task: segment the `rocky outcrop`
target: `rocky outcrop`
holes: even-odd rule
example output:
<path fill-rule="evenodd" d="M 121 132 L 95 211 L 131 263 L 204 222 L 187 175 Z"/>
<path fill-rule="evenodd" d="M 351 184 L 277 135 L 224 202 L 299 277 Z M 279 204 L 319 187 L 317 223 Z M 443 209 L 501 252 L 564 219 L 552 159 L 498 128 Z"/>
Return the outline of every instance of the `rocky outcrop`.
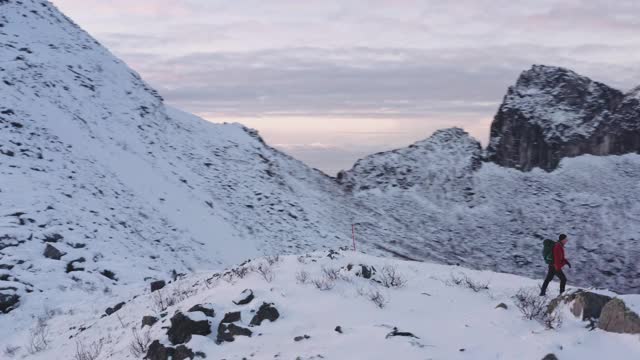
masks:
<path fill-rule="evenodd" d="M 165 287 L 166 286 L 166 282 L 163 280 L 159 280 L 151 282 L 150 287 L 150 291 L 153 292 L 157 291 Z"/>
<path fill-rule="evenodd" d="M 374 154 L 357 161 L 351 170 L 340 172 L 337 176 L 337 181 L 349 191 L 356 192 L 371 190 L 383 190 L 381 191 L 416 189 L 427 194 L 432 194 L 442 201 L 442 197 L 452 200 L 464 201 L 468 196 L 467 192 L 472 186 L 472 174 L 481 167 L 482 159 L 482 151 L 480 143 L 459 127 L 436 131 L 432 136 L 425 140 L 416 143 L 406 148 Z"/>
<path fill-rule="evenodd" d="M 64 254 L 56 248 L 53 246 L 49 244 L 48 243 L 43 254 L 45 257 L 51 259 L 56 260 L 60 260 L 61 258 Z"/>
<path fill-rule="evenodd" d="M 178 313 L 171 318 L 171 326 L 167 333 L 169 341 L 174 345 L 186 343 L 190 341 L 193 335 L 200 335 L 205 336 L 211 334 L 210 324 L 208 320 L 195 321 L 181 313 Z"/>
<path fill-rule="evenodd" d="M 183 345 L 181 345 L 175 348 L 166 346 L 162 344 L 157 340 L 156 340 L 149 345 L 149 347 L 145 359 L 150 360 L 170 360 L 168 359 L 177 360 L 193 359 L 196 355 L 192 350 Z"/>
<path fill-rule="evenodd" d="M 640 151 L 640 103 L 639 88 L 625 95 L 619 91 L 563 68 L 538 65 L 534 65 L 531 69 L 523 72 L 514 86 L 510 87 L 492 123 L 490 141 L 487 151 L 488 159 L 502 166 L 511 167 L 526 171 L 539 167 L 548 171 L 555 169 L 562 158 L 578 156 L 583 154 L 602 155 L 622 154 Z"/>
<path fill-rule="evenodd" d="M 0 312 L 3 313 L 7 313 L 14 309 L 17 305 L 19 302 L 20 298 L 18 295 L 14 294 L 10 294 L 0 293 Z"/>
<path fill-rule="evenodd" d="M 596 319 L 600 318 L 603 308 L 612 298 L 608 296 L 587 291 L 579 290 L 554 299 L 549 303 L 549 312 L 553 312 L 561 303 L 572 304 L 570 309 L 574 316 L 583 318 L 582 320 Z"/>
<path fill-rule="evenodd" d="M 205 316 L 210 317 L 215 317 L 215 310 L 209 307 L 199 304 L 192 306 L 188 311 L 189 312 L 200 312 L 204 314 Z"/>
<path fill-rule="evenodd" d="M 256 314 L 252 319 L 250 323 L 253 326 L 257 326 L 261 325 L 264 320 L 268 320 L 272 322 L 276 321 L 280 315 L 278 311 L 274 306 L 274 304 L 263 303 L 260 307 Z"/>
<path fill-rule="evenodd" d="M 640 333 L 640 318 L 638 314 L 629 309 L 621 299 L 613 299 L 606 304 L 602 310 L 602 313 L 598 325 L 599 328 L 606 331 L 618 333 L 623 333 L 636 334 Z"/>

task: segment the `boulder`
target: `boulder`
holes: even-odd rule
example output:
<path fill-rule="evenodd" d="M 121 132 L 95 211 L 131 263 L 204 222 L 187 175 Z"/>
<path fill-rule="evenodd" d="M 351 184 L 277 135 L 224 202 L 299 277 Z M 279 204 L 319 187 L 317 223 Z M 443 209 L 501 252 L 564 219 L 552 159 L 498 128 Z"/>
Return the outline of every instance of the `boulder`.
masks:
<path fill-rule="evenodd" d="M 210 322 L 206 320 L 198 321 L 191 320 L 190 318 L 181 313 L 178 313 L 171 318 L 171 326 L 167 333 L 169 341 L 174 345 L 186 343 L 191 340 L 192 335 L 199 335 L 206 336 L 211 334 Z"/>
<path fill-rule="evenodd" d="M 252 290 L 248 289 L 246 289 L 240 294 L 240 297 L 232 302 L 236 305 L 245 305 L 250 303 L 255 297 Z"/>
<path fill-rule="evenodd" d="M 148 326 L 150 327 L 154 325 L 158 320 L 159 319 L 153 316 L 144 316 L 142 319 L 142 323 L 141 328 L 145 327 L 143 326 Z"/>
<path fill-rule="evenodd" d="M 507 310 L 508 308 L 508 307 L 505 303 L 501 303 L 499 304 L 494 308 L 497 309 L 502 309 Z"/>
<path fill-rule="evenodd" d="M 558 360 L 557 356 L 556 355 L 551 353 L 552 354 L 548 354 L 543 358 L 541 359 L 543 360 Z"/>
<path fill-rule="evenodd" d="M 601 329 L 609 332 L 622 333 L 636 334 L 640 333 L 640 318 L 638 314 L 629 309 L 621 299 L 616 298 L 607 303 L 602 310 L 598 326 Z"/>
<path fill-rule="evenodd" d="M 583 320 L 595 319 L 600 318 L 603 308 L 611 299 L 611 297 L 586 291 L 579 291 L 575 294 L 575 298 L 571 307 L 571 312 L 577 317 L 581 316 Z"/>
<path fill-rule="evenodd" d="M 274 304 L 263 303 L 260 307 L 256 314 L 253 318 L 250 323 L 253 326 L 259 326 L 264 320 L 268 320 L 272 322 L 276 321 L 280 316 L 278 310 L 273 306 Z"/>
<path fill-rule="evenodd" d="M 232 312 L 226 313 L 222 321 L 220 322 L 225 323 L 231 323 L 236 322 L 241 320 L 241 312 L 237 311 L 239 312 Z"/>
<path fill-rule="evenodd" d="M 64 238 L 63 237 L 63 236 L 59 234 L 55 233 L 54 234 L 50 234 L 45 236 L 43 240 L 45 242 L 52 243 L 56 243 Z"/>
<path fill-rule="evenodd" d="M 157 280 L 159 281 L 155 281 L 151 282 L 150 286 L 151 292 L 154 292 L 163 288 L 166 286 L 166 282 L 163 280 Z"/>
<path fill-rule="evenodd" d="M 61 258 L 64 254 L 56 248 L 53 246 L 49 244 L 47 244 L 47 245 L 44 252 L 44 256 L 47 258 L 55 260 L 60 260 Z"/>
<path fill-rule="evenodd" d="M 10 294 L 0 293 L 0 312 L 4 313 L 8 313 L 16 307 L 19 302 L 20 297 L 18 295 L 14 294 Z"/>
<path fill-rule="evenodd" d="M 215 317 L 215 313 L 214 309 L 210 308 L 208 308 L 200 304 L 197 304 L 188 310 L 188 312 L 201 312 L 206 315 L 204 316 L 211 317 Z"/>
<path fill-rule="evenodd" d="M 334 330 L 336 332 L 340 334 L 343 334 L 343 330 L 341 326 L 337 326 Z"/>

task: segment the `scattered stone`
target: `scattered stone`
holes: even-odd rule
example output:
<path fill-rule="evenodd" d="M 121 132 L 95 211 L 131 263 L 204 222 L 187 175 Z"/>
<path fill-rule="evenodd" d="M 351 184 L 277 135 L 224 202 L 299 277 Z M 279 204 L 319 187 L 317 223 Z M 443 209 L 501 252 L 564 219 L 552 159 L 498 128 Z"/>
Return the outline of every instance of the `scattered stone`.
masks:
<path fill-rule="evenodd" d="M 165 287 L 166 286 L 166 282 L 163 280 L 157 280 L 159 281 L 154 281 L 150 283 L 151 292 L 153 292 L 161 289 Z"/>
<path fill-rule="evenodd" d="M 252 290 L 248 289 L 245 289 L 241 294 L 239 300 L 235 300 L 232 302 L 236 305 L 244 305 L 248 304 L 255 298 Z"/>
<path fill-rule="evenodd" d="M 167 333 L 169 341 L 174 345 L 186 343 L 191 339 L 192 335 L 199 335 L 206 336 L 211 333 L 210 324 L 208 320 L 196 321 L 192 320 L 188 317 L 181 313 L 178 313 L 171 318 L 171 326 Z"/>
<path fill-rule="evenodd" d="M 494 308 L 498 309 L 499 308 L 507 310 L 508 308 L 508 307 L 505 303 L 501 303 L 499 304 Z"/>
<path fill-rule="evenodd" d="M 409 332 L 400 332 L 396 326 L 395 328 L 394 326 L 393 331 L 386 335 L 386 338 L 393 337 L 397 336 L 410 337 L 418 339 L 420 338 L 418 337 L 413 334 Z"/>
<path fill-rule="evenodd" d="M 76 271 L 82 271 L 85 269 L 83 268 L 76 268 L 74 264 L 77 263 L 82 263 L 86 261 L 87 260 L 83 257 L 76 259 L 69 262 L 66 267 L 66 272 L 68 273 Z"/>
<path fill-rule="evenodd" d="M 0 264 L 0 270 L 9 270 L 13 269 L 14 265 L 6 264 Z"/>
<path fill-rule="evenodd" d="M 295 342 L 301 342 L 299 341 L 310 339 L 310 336 L 309 335 L 305 335 L 303 336 L 296 336 L 294 339 Z"/>
<path fill-rule="evenodd" d="M 545 356 L 542 360 L 558 360 L 558 359 L 555 354 L 549 354 Z"/>
<path fill-rule="evenodd" d="M 268 320 L 272 322 L 276 321 L 280 316 L 278 310 L 273 306 L 274 304 L 263 303 L 258 310 L 256 314 L 253 318 L 250 323 L 253 326 L 259 326 L 264 320 Z"/>
<path fill-rule="evenodd" d="M 341 326 L 338 326 L 333 330 L 341 334 L 343 334 L 343 331 Z"/>
<path fill-rule="evenodd" d="M 218 327 L 217 343 L 220 344 L 224 342 L 232 342 L 235 340 L 235 336 L 244 336 L 251 337 L 253 334 L 251 330 L 236 325 L 232 323 L 227 325 L 221 322 Z"/>
<path fill-rule="evenodd" d="M 620 333 L 636 334 L 640 333 L 640 318 L 638 314 L 629 309 L 621 299 L 616 298 L 607 303 L 602 310 L 598 326 L 601 329 L 609 332 Z"/>
<path fill-rule="evenodd" d="M 47 245 L 44 252 L 44 256 L 47 258 L 55 260 L 60 260 L 61 258 L 64 254 L 56 248 L 53 246 L 49 244 L 47 244 Z"/>
<path fill-rule="evenodd" d="M 45 236 L 43 240 L 44 242 L 51 243 L 56 243 L 64 238 L 62 235 L 55 233 L 54 234 L 50 234 Z"/>
<path fill-rule="evenodd" d="M 4 313 L 8 313 L 17 307 L 16 305 L 20 302 L 19 301 L 20 297 L 18 295 L 14 294 L 8 294 L 0 293 L 0 312 Z"/>
<path fill-rule="evenodd" d="M 376 272 L 375 268 L 373 266 L 371 267 L 366 266 L 361 264 L 361 270 L 357 275 L 362 277 L 366 279 L 371 279 L 371 278 Z"/>
<path fill-rule="evenodd" d="M 220 322 L 225 323 L 231 323 L 236 322 L 241 320 L 241 312 L 237 311 L 239 312 L 234 312 L 226 313 L 222 321 Z"/>
<path fill-rule="evenodd" d="M 102 271 L 101 270 L 100 274 L 114 281 L 116 281 L 118 280 L 116 276 L 115 277 L 115 273 L 109 270 L 106 269 Z"/>
<path fill-rule="evenodd" d="M 122 302 L 117 304 L 113 307 L 110 307 L 105 310 L 105 314 L 108 316 L 116 312 L 122 308 L 125 304 L 125 302 Z"/>
<path fill-rule="evenodd" d="M 145 327 L 143 326 L 148 326 L 150 327 L 154 325 L 158 320 L 159 319 L 153 316 L 144 316 L 142 319 L 142 323 L 141 328 Z"/>
<path fill-rule="evenodd" d="M 201 312 L 206 315 L 204 316 L 211 317 L 215 317 L 215 313 L 214 309 L 210 308 L 207 308 L 200 304 L 197 304 L 188 310 L 188 312 Z"/>

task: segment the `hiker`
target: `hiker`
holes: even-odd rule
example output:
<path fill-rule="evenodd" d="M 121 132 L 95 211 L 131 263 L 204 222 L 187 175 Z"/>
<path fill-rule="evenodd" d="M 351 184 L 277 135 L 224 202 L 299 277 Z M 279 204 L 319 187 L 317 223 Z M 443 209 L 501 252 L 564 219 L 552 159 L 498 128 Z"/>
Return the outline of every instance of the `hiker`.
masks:
<path fill-rule="evenodd" d="M 548 265 L 548 272 L 541 289 L 540 296 L 545 296 L 548 285 L 556 275 L 560 280 L 560 294 L 564 293 L 567 279 L 562 270 L 563 266 L 567 265 L 571 268 L 569 261 L 565 258 L 564 247 L 568 241 L 567 235 L 561 234 L 557 243 L 550 240 L 545 240 L 543 253 L 545 261 Z"/>

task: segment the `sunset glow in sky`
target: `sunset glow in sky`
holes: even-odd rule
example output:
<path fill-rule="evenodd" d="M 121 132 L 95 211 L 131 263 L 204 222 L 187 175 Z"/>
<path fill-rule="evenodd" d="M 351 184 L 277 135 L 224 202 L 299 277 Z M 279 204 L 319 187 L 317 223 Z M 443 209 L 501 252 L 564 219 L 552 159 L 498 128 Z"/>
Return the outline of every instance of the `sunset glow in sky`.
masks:
<path fill-rule="evenodd" d="M 168 104 L 217 122 L 237 121 L 260 130 L 267 141 L 315 167 L 333 174 L 365 154 L 407 145 L 428 136 L 437 129 L 454 126 L 462 127 L 486 144 L 489 124 L 506 91 L 521 71 L 536 63 L 563 66 L 626 91 L 640 82 L 640 2 L 633 0 L 608 1 L 602 0 L 465 0 L 447 2 L 432 0 L 236 0 L 232 1 L 210 0 L 53 0 L 54 4 L 136 70 L 165 97 Z"/>

